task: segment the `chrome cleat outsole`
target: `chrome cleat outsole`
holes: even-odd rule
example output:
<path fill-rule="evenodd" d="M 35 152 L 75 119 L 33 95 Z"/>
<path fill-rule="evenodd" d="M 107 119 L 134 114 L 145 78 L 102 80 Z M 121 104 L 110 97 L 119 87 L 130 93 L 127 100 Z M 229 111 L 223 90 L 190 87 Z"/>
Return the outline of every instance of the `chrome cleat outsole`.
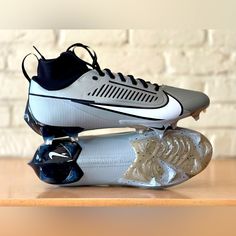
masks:
<path fill-rule="evenodd" d="M 162 187 L 166 187 L 182 183 L 196 175 L 206 168 L 211 159 L 212 153 L 212 146 L 206 137 L 195 131 L 179 128 L 172 130 L 167 130 L 162 138 L 159 138 L 154 132 L 148 132 L 142 136 L 136 138 L 131 142 L 136 154 L 136 158 L 135 160 L 125 173 L 120 182 L 125 184 L 134 186 L 151 187 L 157 188 Z"/>

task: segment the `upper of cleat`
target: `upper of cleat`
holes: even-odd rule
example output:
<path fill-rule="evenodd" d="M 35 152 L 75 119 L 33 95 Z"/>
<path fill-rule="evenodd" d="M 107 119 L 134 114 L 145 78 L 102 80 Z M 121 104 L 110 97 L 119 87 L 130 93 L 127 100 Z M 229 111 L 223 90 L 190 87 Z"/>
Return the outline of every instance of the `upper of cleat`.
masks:
<path fill-rule="evenodd" d="M 38 74 L 32 78 L 30 88 L 30 94 L 34 96 L 40 96 L 63 99 L 68 99 L 73 102 L 88 104 L 97 108 L 118 112 L 131 113 L 136 116 L 145 118 L 144 114 L 152 119 L 173 119 L 180 116 L 186 116 L 205 109 L 209 104 L 209 99 L 204 93 L 188 90 L 162 85 L 150 83 L 138 78 L 136 79 L 131 75 L 124 75 L 121 73 L 114 73 L 107 69 L 102 70 L 98 63 L 96 53 L 83 44 L 75 44 L 70 47 L 57 58 L 53 59 L 47 59 L 43 58 L 39 59 L 38 70 Z M 88 63 L 77 56 L 74 51 L 74 47 L 81 47 L 87 50 L 92 59 L 92 63 Z"/>

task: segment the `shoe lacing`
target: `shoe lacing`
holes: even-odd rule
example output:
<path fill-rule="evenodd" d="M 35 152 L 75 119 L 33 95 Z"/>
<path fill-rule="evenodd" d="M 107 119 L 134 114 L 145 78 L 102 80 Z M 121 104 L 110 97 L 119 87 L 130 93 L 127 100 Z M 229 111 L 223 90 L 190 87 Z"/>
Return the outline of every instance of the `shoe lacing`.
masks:
<path fill-rule="evenodd" d="M 107 69 L 101 70 L 101 69 L 99 64 L 97 60 L 97 56 L 95 52 L 87 46 L 80 43 L 77 43 L 72 45 L 66 50 L 69 51 L 72 49 L 73 53 L 75 47 L 80 47 L 84 48 L 88 52 L 91 57 L 93 61 L 92 64 L 89 63 L 85 61 L 84 62 L 89 66 L 96 70 L 101 77 L 105 76 L 105 71 L 111 79 L 115 79 L 116 77 L 113 72 L 110 71 L 112 70 L 105 68 Z M 117 74 L 122 82 L 126 82 L 126 77 L 128 77 L 133 85 L 137 86 L 139 81 L 145 89 L 149 87 L 149 84 L 152 84 L 154 87 L 155 91 L 158 91 L 160 86 L 159 85 L 155 83 L 151 83 L 150 81 L 146 81 L 140 78 L 135 78 L 133 77 L 135 76 L 131 75 L 124 76 L 122 73 L 118 72 Z M 94 79 L 98 79 L 95 75 L 94 78 Z"/>

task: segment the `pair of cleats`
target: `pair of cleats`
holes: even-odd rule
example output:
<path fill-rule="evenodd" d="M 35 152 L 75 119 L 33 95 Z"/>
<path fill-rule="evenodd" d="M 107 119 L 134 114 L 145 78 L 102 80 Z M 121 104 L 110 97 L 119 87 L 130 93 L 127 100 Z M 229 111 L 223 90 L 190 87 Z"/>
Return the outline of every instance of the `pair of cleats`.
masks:
<path fill-rule="evenodd" d="M 28 55 L 22 61 L 22 71 L 29 83 L 29 92 L 24 119 L 35 132 L 43 136 L 45 143 L 38 148 L 33 159 L 30 163 L 40 179 L 50 184 L 69 185 L 123 185 L 158 188 L 167 187 L 181 183 L 197 174 L 205 168 L 211 159 L 212 147 L 208 140 L 201 134 L 195 131 L 182 128 L 176 128 L 176 124 L 180 119 L 192 116 L 197 119 L 200 113 L 208 107 L 210 102 L 208 97 L 204 93 L 163 85 L 159 85 L 133 76 L 120 73 L 114 73 L 107 69 L 102 70 L 98 63 L 96 53 L 85 45 L 78 43 L 71 46 L 56 59 L 47 59 L 35 48 L 39 56 L 37 74 L 30 79 L 23 64 Z M 88 130 L 107 128 L 123 128 L 131 127 L 144 132 L 134 132 L 101 136 L 85 137 L 78 138 L 78 133 Z M 76 47 L 85 49 L 92 58 L 92 64 L 85 61 L 76 55 L 75 51 Z"/>

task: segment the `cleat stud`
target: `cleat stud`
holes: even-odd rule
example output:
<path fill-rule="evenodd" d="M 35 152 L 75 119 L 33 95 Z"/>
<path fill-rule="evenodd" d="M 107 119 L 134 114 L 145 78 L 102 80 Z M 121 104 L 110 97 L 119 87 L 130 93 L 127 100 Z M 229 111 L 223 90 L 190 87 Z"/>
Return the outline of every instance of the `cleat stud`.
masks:
<path fill-rule="evenodd" d="M 176 129 L 177 125 L 177 122 L 176 122 L 172 124 L 171 125 L 172 129 Z"/>
<path fill-rule="evenodd" d="M 52 145 L 53 142 L 53 138 L 55 137 L 44 137 L 44 141 L 46 145 Z"/>
<path fill-rule="evenodd" d="M 73 142 L 78 142 L 79 140 L 79 139 L 78 135 L 74 135 L 76 136 L 70 136 L 70 140 Z"/>
<path fill-rule="evenodd" d="M 200 116 L 198 115 L 194 115 L 193 117 L 197 122 L 199 120 Z"/>
<path fill-rule="evenodd" d="M 142 134 L 150 128 L 144 127 L 135 127 L 136 132 L 140 134 Z"/>

